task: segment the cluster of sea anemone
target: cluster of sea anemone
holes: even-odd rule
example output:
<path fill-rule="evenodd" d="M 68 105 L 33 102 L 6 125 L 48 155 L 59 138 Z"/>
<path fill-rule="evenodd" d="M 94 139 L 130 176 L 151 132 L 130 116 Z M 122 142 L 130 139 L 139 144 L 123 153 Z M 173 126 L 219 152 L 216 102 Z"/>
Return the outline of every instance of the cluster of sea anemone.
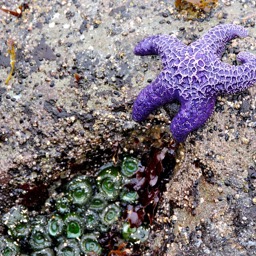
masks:
<path fill-rule="evenodd" d="M 140 164 L 137 159 L 130 157 L 126 157 L 120 165 L 116 166 L 109 164 L 101 167 L 96 176 L 92 177 L 84 175 L 75 177 L 66 185 L 62 192 L 57 194 L 54 198 L 54 202 L 53 211 L 49 214 L 39 215 L 33 214 L 21 205 L 15 206 L 7 213 L 3 216 L 3 222 L 6 226 L 8 230 L 8 235 L 0 237 L 0 254 L 4 256 L 23 255 L 41 256 L 64 255 L 104 255 L 107 251 L 101 243 L 101 237 L 107 232 L 117 230 L 121 240 L 128 242 L 143 242 L 147 240 L 149 233 L 149 229 L 142 225 L 139 227 L 132 227 L 128 221 L 123 218 L 127 205 L 135 203 L 138 199 L 138 193 L 129 186 L 131 180 L 138 169 Z"/>

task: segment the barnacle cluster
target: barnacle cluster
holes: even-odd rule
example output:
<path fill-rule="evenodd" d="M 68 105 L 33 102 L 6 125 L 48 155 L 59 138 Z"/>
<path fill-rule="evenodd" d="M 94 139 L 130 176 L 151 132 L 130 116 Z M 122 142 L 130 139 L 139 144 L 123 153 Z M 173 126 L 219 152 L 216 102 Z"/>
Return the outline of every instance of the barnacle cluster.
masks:
<path fill-rule="evenodd" d="M 105 233 L 116 230 L 121 235 L 123 240 L 129 242 L 144 242 L 148 238 L 149 230 L 146 226 L 142 225 L 138 227 L 131 226 L 129 222 L 123 218 L 127 205 L 135 203 L 138 199 L 138 194 L 130 185 L 130 181 L 139 168 L 140 164 L 137 159 L 130 157 L 125 157 L 121 165 L 117 166 L 110 164 L 103 166 L 97 174 L 96 178 L 84 175 L 76 177 L 65 186 L 64 191 L 55 196 L 53 210 L 50 214 L 38 215 L 34 215 L 28 212 L 26 208 L 20 205 L 14 207 L 7 213 L 3 216 L 3 223 L 8 227 L 8 235 L 0 237 L 0 254 L 4 256 L 21 255 L 43 256 L 56 255 L 103 255 L 107 252 L 100 240 Z"/>

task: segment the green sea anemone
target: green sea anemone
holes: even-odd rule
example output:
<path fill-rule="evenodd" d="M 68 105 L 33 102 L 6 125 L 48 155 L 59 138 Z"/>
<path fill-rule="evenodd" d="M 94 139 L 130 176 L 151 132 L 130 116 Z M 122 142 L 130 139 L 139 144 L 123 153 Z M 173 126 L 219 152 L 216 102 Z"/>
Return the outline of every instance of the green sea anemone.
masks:
<path fill-rule="evenodd" d="M 56 237 L 62 234 L 63 233 L 64 225 L 63 218 L 62 220 L 61 216 L 57 215 L 54 215 L 49 219 L 48 224 L 48 232 L 51 236 Z"/>
<path fill-rule="evenodd" d="M 122 230 L 122 234 L 123 238 L 127 241 L 140 242 L 144 242 L 148 239 L 149 233 L 149 229 L 142 226 L 135 228 L 137 227 L 131 228 L 129 223 L 124 223 L 123 226 Z"/>
<path fill-rule="evenodd" d="M 99 172 L 97 177 L 96 180 L 99 191 L 104 195 L 107 200 L 114 200 L 118 197 L 120 188 L 121 186 L 121 176 L 118 168 L 111 165 L 104 168 Z"/>
<path fill-rule="evenodd" d="M 19 249 L 18 245 L 16 244 L 17 243 L 8 238 L 2 237 L 0 239 L 0 255 L 5 256 L 14 256 L 18 255 L 20 250 Z"/>
<path fill-rule="evenodd" d="M 55 255 L 54 251 L 50 248 L 47 248 L 43 249 L 39 251 L 37 251 L 32 253 L 31 256 L 55 256 Z"/>
<path fill-rule="evenodd" d="M 83 233 L 83 220 L 75 213 L 71 213 L 66 216 L 64 221 L 66 229 L 66 232 L 67 238 L 79 238 Z"/>
<path fill-rule="evenodd" d="M 69 199 L 65 197 L 60 197 L 62 198 L 58 198 L 56 202 L 56 207 L 57 211 L 61 214 L 66 214 L 70 212 L 70 201 Z"/>
<path fill-rule="evenodd" d="M 102 251 L 102 249 L 95 235 L 93 234 L 87 234 L 83 236 L 80 241 L 80 244 L 82 252 L 86 255 L 90 254 L 95 255 L 100 255 Z"/>
<path fill-rule="evenodd" d="M 135 202 L 138 198 L 139 196 L 137 192 L 136 191 L 132 191 L 127 188 L 125 188 L 121 191 L 120 195 L 120 199 L 125 202 L 131 203 Z"/>
<path fill-rule="evenodd" d="M 28 219 L 27 210 L 23 207 L 19 205 L 11 208 L 10 211 L 3 216 L 3 223 L 10 229 L 8 230 L 10 235 L 16 238 L 27 237 L 30 231 L 30 225 Z"/>
<path fill-rule="evenodd" d="M 112 205 L 107 206 L 103 211 L 100 216 L 101 218 L 102 223 L 108 226 L 111 225 L 119 219 L 121 212 L 121 208 L 115 204 L 110 204 Z"/>
<path fill-rule="evenodd" d="M 29 241 L 31 248 L 35 250 L 40 250 L 51 246 L 51 239 L 48 233 L 45 225 L 40 225 L 36 224 L 32 229 L 32 230 Z"/>
<path fill-rule="evenodd" d="M 149 228 L 146 228 L 142 226 L 141 226 L 137 228 L 135 232 L 131 234 L 131 240 L 136 241 L 142 242 L 142 243 L 146 241 L 148 239 L 149 235 L 149 230 L 150 232 Z"/>
<path fill-rule="evenodd" d="M 132 157 L 125 157 L 122 164 L 121 168 L 121 172 L 124 176 L 129 178 L 133 176 L 135 174 L 139 167 L 139 161 L 136 159 Z"/>
<path fill-rule="evenodd" d="M 92 198 L 90 202 L 89 209 L 92 210 L 99 212 L 103 210 L 107 205 L 107 203 L 106 198 L 101 194 L 99 193 L 97 194 Z"/>
<path fill-rule="evenodd" d="M 92 230 L 96 229 L 99 223 L 99 215 L 95 212 L 91 210 L 88 210 L 85 214 L 84 220 L 86 229 L 91 230 Z"/>
<path fill-rule="evenodd" d="M 61 244 L 60 244 L 56 250 L 56 255 L 59 256 L 80 256 L 81 254 L 80 247 L 78 241 L 74 239 L 65 239 L 67 240 L 63 240 Z"/>
<path fill-rule="evenodd" d="M 92 195 L 92 188 L 90 182 L 86 176 L 81 176 L 72 180 L 68 185 L 68 193 L 71 199 L 74 204 L 82 205 L 86 204 L 91 197 Z"/>

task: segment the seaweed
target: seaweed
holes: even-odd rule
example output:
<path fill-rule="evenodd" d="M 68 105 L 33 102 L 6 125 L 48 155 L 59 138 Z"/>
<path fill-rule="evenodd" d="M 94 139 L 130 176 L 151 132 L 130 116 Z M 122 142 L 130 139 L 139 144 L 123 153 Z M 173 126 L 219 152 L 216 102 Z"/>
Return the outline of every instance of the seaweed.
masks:
<path fill-rule="evenodd" d="M 146 154 L 142 160 L 142 166 L 137 170 L 135 178 L 132 179 L 131 184 L 132 188 L 137 192 L 139 196 L 138 200 L 138 204 L 134 205 L 128 205 L 126 213 L 126 219 L 130 224 L 131 227 L 139 227 L 144 221 L 152 225 L 156 210 L 162 194 L 165 189 L 165 185 L 175 166 L 176 162 L 175 157 L 176 148 L 176 144 L 177 143 L 173 142 L 169 147 L 165 147 L 161 149 L 157 148 L 152 148 L 149 154 Z"/>
<path fill-rule="evenodd" d="M 23 3 L 23 4 L 19 6 L 17 10 L 15 11 L 10 10 L 4 7 L 0 7 L 0 11 L 1 10 L 6 13 L 10 14 L 18 18 L 21 18 L 22 17 L 22 13 L 27 9 L 29 9 L 29 5 L 27 3 Z"/>
<path fill-rule="evenodd" d="M 178 11 L 184 14 L 185 14 L 188 19 L 194 19 L 202 17 L 205 14 L 210 13 L 211 10 L 217 6 L 218 0 L 176 0 L 175 2 L 175 6 Z"/>
<path fill-rule="evenodd" d="M 129 255 L 126 253 L 129 253 L 129 249 L 126 249 L 126 245 L 128 244 L 125 243 L 121 243 L 120 246 L 119 244 L 117 249 L 112 249 L 108 254 L 108 256 L 125 256 Z"/>
<path fill-rule="evenodd" d="M 15 45 L 14 40 L 10 39 L 7 42 L 8 50 L 9 51 L 7 51 L 10 56 L 10 61 L 11 69 L 9 74 L 5 82 L 5 83 L 7 86 L 9 82 L 13 75 L 15 68 L 16 56 Z"/>
<path fill-rule="evenodd" d="M 29 184 L 25 184 L 20 188 L 26 191 L 26 193 L 21 196 L 22 199 L 21 204 L 30 210 L 39 210 L 45 202 L 49 196 L 49 193 L 45 184 L 42 183 L 34 186 L 30 186 Z"/>

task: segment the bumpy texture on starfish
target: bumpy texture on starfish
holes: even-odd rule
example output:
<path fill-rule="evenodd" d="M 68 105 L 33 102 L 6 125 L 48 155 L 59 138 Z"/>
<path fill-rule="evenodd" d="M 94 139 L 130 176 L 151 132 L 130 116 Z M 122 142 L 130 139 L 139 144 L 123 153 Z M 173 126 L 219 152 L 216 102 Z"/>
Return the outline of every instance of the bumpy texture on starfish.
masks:
<path fill-rule="evenodd" d="M 238 92 L 244 90 L 256 82 L 256 56 L 247 52 L 241 52 L 237 55 L 237 59 L 242 65 L 235 66 L 222 62 L 221 57 L 228 41 L 236 37 L 246 37 L 247 33 L 246 29 L 237 25 L 227 24 L 225 25 L 219 25 L 213 28 L 199 39 L 188 46 L 183 44 L 180 40 L 172 36 L 166 35 L 158 35 L 149 37 L 143 40 L 136 46 L 134 51 L 136 55 L 160 55 L 163 63 L 163 69 L 156 79 L 141 91 L 134 104 L 133 109 L 133 119 L 136 121 L 143 121 L 152 111 L 165 104 L 175 101 L 179 101 L 181 105 L 179 111 L 172 121 L 170 128 L 174 139 L 179 142 L 183 142 L 189 133 L 203 125 L 211 115 L 215 105 L 216 97 L 221 94 L 229 94 Z"/>

